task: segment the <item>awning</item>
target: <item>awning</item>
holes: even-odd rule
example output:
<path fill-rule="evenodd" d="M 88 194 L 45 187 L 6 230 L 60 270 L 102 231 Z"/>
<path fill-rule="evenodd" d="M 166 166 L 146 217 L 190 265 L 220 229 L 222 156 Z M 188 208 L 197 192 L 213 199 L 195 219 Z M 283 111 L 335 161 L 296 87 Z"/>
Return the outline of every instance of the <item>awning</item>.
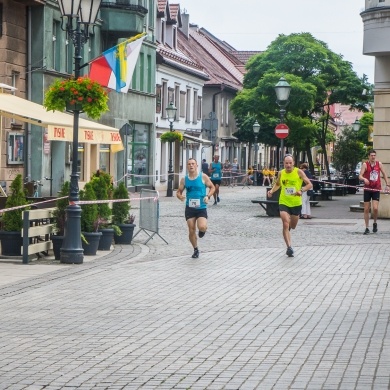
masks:
<path fill-rule="evenodd" d="M 41 105 L 8 93 L 0 93 L 0 115 L 32 124 L 43 127 L 48 129 L 48 140 L 73 142 L 73 115 L 57 111 L 48 111 Z M 120 134 L 118 129 L 81 118 L 79 120 L 79 129 L 78 140 L 80 143 L 103 144 L 107 144 L 123 146 Z"/>
<path fill-rule="evenodd" d="M 184 139 L 187 139 L 194 142 L 198 143 L 207 144 L 207 145 L 212 144 L 212 142 L 208 140 L 204 139 L 201 139 L 197 137 L 192 136 L 185 134 L 183 134 Z"/>

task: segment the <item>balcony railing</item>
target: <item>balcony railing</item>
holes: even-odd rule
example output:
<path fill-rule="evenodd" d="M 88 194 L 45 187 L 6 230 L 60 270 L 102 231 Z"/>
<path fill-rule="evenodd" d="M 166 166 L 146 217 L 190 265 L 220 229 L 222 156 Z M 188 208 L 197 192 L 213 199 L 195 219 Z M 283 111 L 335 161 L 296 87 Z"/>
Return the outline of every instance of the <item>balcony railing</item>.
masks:
<path fill-rule="evenodd" d="M 144 14 L 148 14 L 148 9 L 142 6 L 142 0 L 105 0 L 101 2 L 101 8 L 116 8 L 130 10 L 135 12 L 139 12 Z"/>

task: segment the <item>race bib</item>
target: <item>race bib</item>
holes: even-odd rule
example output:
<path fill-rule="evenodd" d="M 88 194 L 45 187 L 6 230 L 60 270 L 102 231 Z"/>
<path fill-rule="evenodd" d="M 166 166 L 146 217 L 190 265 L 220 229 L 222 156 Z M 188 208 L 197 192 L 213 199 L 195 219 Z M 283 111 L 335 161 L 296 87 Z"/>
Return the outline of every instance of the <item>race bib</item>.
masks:
<path fill-rule="evenodd" d="M 296 191 L 294 187 L 286 187 L 285 190 L 285 194 L 289 196 L 295 194 Z"/>
<path fill-rule="evenodd" d="M 189 199 L 189 204 L 188 202 L 189 207 L 194 208 L 199 208 L 200 206 L 200 200 L 198 199 Z"/>
<path fill-rule="evenodd" d="M 378 179 L 378 172 L 376 171 L 371 171 L 370 174 L 370 181 L 376 182 Z"/>
<path fill-rule="evenodd" d="M 219 178 L 219 174 L 217 173 L 213 173 L 212 177 L 215 178 Z"/>

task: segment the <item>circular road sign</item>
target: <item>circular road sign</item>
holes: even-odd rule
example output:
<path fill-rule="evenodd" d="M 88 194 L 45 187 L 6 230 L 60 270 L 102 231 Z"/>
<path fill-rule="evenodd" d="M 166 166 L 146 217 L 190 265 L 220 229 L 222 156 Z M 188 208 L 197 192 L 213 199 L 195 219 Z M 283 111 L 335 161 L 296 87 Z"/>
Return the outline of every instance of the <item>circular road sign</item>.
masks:
<path fill-rule="evenodd" d="M 275 128 L 275 134 L 278 138 L 282 139 L 286 138 L 289 134 L 289 127 L 285 124 L 281 123 L 283 124 L 278 124 Z"/>

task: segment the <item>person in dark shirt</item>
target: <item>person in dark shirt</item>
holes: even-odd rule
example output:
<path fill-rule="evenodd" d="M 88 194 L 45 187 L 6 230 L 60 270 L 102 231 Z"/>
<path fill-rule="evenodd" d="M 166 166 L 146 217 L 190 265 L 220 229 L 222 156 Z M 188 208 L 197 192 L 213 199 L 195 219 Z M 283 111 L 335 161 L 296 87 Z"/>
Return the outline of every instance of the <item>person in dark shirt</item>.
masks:
<path fill-rule="evenodd" d="M 209 165 L 206 161 L 206 159 L 204 159 L 202 160 L 202 164 L 201 168 L 203 173 L 209 176 Z"/>

